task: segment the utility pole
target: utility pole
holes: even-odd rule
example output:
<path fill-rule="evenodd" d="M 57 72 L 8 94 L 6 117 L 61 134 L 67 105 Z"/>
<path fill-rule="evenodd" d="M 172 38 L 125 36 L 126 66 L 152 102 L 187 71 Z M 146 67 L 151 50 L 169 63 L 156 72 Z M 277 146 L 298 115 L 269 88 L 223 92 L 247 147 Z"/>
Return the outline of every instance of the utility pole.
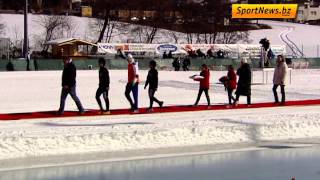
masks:
<path fill-rule="evenodd" d="M 24 40 L 23 51 L 23 55 L 27 62 L 27 66 L 26 70 L 29 71 L 30 71 L 30 60 L 28 54 L 29 49 L 28 40 L 28 0 L 25 0 L 24 15 Z"/>

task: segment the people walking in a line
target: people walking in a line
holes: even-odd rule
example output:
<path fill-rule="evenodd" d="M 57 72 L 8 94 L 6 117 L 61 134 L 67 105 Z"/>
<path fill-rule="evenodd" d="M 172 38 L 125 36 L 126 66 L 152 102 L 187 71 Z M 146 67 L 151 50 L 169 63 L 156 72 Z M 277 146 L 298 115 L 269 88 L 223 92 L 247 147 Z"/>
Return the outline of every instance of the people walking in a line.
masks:
<path fill-rule="evenodd" d="M 232 65 L 229 65 L 228 68 L 227 79 L 228 77 L 227 82 L 227 87 L 228 97 L 229 105 L 232 105 L 236 100 L 236 99 L 233 95 L 233 91 L 236 89 L 237 85 L 237 78 L 236 74 Z"/>
<path fill-rule="evenodd" d="M 202 76 L 202 78 L 200 79 L 195 79 L 193 80 L 200 81 L 200 85 L 198 94 L 197 99 L 194 105 L 195 106 L 197 106 L 201 97 L 202 93 L 204 92 L 206 96 L 208 106 L 210 106 L 210 102 L 209 91 L 208 93 L 210 86 L 210 72 L 208 66 L 205 64 L 204 63 L 201 67 L 202 72 L 201 70 L 200 76 Z"/>
<path fill-rule="evenodd" d="M 275 102 L 275 103 L 279 103 L 279 101 L 277 91 L 278 86 L 280 86 L 281 90 L 281 93 L 282 97 L 280 105 L 284 105 L 285 103 L 285 92 L 286 78 L 288 70 L 288 67 L 283 56 L 282 55 L 278 55 L 277 58 L 277 64 L 275 68 L 273 80 L 273 91 Z"/>
<path fill-rule="evenodd" d="M 239 77 L 239 78 L 236 91 L 236 97 L 235 106 L 237 106 L 238 105 L 240 96 L 246 96 L 247 98 L 247 104 L 250 105 L 251 103 L 251 70 L 250 66 L 247 62 L 247 59 L 245 58 L 244 57 L 241 61 L 241 65 L 239 69 L 237 70 L 237 74 Z"/>
<path fill-rule="evenodd" d="M 128 54 L 127 58 L 128 64 L 128 81 L 126 86 L 125 95 L 130 104 L 132 113 L 133 112 L 136 113 L 138 112 L 138 91 L 139 79 L 138 66 L 138 62 L 136 62 L 131 54 Z M 131 91 L 133 96 L 134 101 L 133 102 L 130 95 Z"/>
<path fill-rule="evenodd" d="M 63 60 L 64 64 L 64 68 L 62 76 L 62 88 L 60 102 L 60 107 L 58 113 L 60 115 L 62 115 L 64 112 L 66 97 L 67 99 L 68 94 L 70 94 L 70 95 L 75 102 L 78 108 L 80 114 L 82 114 L 84 113 L 84 109 L 79 99 L 76 94 L 76 67 L 73 63 L 71 58 L 66 58 Z"/>
<path fill-rule="evenodd" d="M 148 96 L 149 94 L 150 104 L 148 110 L 148 112 L 152 112 L 153 110 L 153 102 L 154 102 L 158 103 L 161 108 L 163 105 L 163 101 L 159 101 L 155 96 L 155 92 L 157 91 L 158 87 L 158 72 L 156 68 L 156 61 L 152 60 L 149 64 L 150 69 L 148 73 L 146 82 L 144 88 L 145 90 L 148 85 L 149 85 Z"/>
<path fill-rule="evenodd" d="M 99 86 L 96 92 L 96 96 L 95 97 L 100 109 L 100 113 L 103 114 L 110 114 L 109 107 L 109 99 L 108 95 L 109 89 L 110 80 L 109 73 L 108 69 L 105 66 L 106 62 L 104 58 L 100 58 L 99 61 L 99 67 L 100 65 L 99 74 Z M 106 108 L 104 111 L 100 97 L 102 95 L 105 102 Z"/>

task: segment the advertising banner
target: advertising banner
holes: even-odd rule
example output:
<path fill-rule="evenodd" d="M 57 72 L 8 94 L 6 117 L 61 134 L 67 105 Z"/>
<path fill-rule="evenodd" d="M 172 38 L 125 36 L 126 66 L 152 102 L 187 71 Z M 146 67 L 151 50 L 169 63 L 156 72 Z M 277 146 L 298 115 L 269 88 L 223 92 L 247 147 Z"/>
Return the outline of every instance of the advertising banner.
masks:
<path fill-rule="evenodd" d="M 222 51 L 228 56 L 234 58 L 238 57 L 242 57 L 259 58 L 261 55 L 261 44 L 168 44 L 154 44 L 122 43 L 124 44 L 118 43 L 98 43 L 98 52 L 101 53 L 116 54 L 120 50 L 124 52 L 134 52 L 132 53 L 141 52 L 146 52 L 161 55 L 165 52 L 167 53 L 171 52 L 173 54 L 189 54 L 187 52 L 200 50 L 202 52 L 206 54 L 209 49 L 213 52 Z M 275 55 L 283 54 L 284 56 L 286 53 L 286 46 L 282 45 L 271 45 L 271 49 Z"/>

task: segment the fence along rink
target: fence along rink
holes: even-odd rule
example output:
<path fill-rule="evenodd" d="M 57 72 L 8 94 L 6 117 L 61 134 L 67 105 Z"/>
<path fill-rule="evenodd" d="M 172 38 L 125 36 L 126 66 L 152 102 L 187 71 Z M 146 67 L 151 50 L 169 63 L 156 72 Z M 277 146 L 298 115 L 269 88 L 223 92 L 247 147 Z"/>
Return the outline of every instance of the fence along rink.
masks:
<path fill-rule="evenodd" d="M 121 43 L 98 43 L 98 53 L 103 54 L 117 54 L 118 51 L 121 50 L 125 52 L 139 53 L 146 52 L 155 56 L 161 56 L 164 52 L 168 53 L 170 52 L 176 55 L 187 55 L 191 51 L 195 51 L 200 49 L 205 55 L 210 49 L 212 52 L 216 52 L 220 50 L 223 51 L 228 58 L 238 58 L 245 57 L 253 59 L 261 59 L 262 48 L 260 44 L 200 44 L 155 44 Z M 286 55 L 286 45 L 271 45 L 271 49 L 275 56 L 280 55 Z"/>

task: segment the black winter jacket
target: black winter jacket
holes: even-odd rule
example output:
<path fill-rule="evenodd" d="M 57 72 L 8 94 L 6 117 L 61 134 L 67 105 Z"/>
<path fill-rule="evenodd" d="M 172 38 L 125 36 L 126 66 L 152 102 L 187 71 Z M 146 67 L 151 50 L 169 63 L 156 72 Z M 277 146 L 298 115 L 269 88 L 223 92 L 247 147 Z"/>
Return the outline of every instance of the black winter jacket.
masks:
<path fill-rule="evenodd" d="M 105 88 L 109 87 L 110 82 L 109 71 L 104 67 L 100 67 L 99 74 L 99 87 L 101 88 Z"/>
<path fill-rule="evenodd" d="M 145 87 L 149 85 L 149 89 L 157 89 L 158 87 L 158 71 L 155 69 L 150 69 L 148 73 L 146 82 Z"/>
<path fill-rule="evenodd" d="M 239 77 L 238 84 L 236 92 L 236 94 L 240 95 L 249 96 L 251 95 L 251 69 L 249 65 L 250 64 L 245 63 L 237 70 L 237 74 Z"/>
<path fill-rule="evenodd" d="M 76 84 L 76 67 L 72 62 L 67 64 L 66 64 L 63 71 L 62 80 L 62 87 L 67 86 L 70 88 L 75 86 Z"/>

